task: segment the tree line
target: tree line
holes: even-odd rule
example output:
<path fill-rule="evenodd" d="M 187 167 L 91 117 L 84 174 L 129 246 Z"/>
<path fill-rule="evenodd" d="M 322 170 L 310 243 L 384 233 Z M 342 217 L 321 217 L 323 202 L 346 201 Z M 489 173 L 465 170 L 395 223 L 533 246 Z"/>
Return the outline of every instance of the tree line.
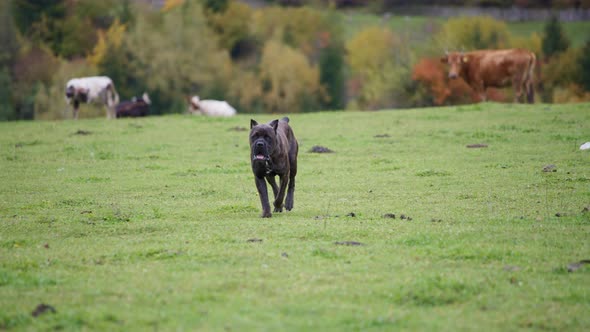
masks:
<path fill-rule="evenodd" d="M 396 31 L 382 20 L 348 33 L 349 17 L 332 6 L 268 6 L 253 8 L 242 2 L 229 0 L 167 0 L 160 9 L 141 2 L 112 0 L 10 0 L 0 2 L 0 120 L 68 118 L 64 97 L 64 86 L 69 78 L 96 75 L 107 75 L 113 79 L 122 100 L 148 92 L 152 100 L 151 113 L 156 114 L 185 112 L 187 96 L 198 95 L 202 98 L 226 100 L 240 112 L 257 113 L 291 113 L 324 110 L 365 110 L 470 103 L 476 99 L 465 85 L 447 81 L 444 68 L 438 59 L 444 49 L 467 49 L 521 47 L 529 49 L 541 57 L 538 73 L 542 102 L 561 102 L 590 100 L 590 42 L 582 48 L 572 48 L 558 20 L 547 21 L 544 31 L 524 38 L 513 36 L 504 22 L 484 17 L 450 19 L 442 23 L 429 21 L 408 32 Z M 90 108 L 82 113 L 88 116 L 102 116 L 103 110 Z M 503 91 L 497 91 L 492 100 L 511 100 Z"/>

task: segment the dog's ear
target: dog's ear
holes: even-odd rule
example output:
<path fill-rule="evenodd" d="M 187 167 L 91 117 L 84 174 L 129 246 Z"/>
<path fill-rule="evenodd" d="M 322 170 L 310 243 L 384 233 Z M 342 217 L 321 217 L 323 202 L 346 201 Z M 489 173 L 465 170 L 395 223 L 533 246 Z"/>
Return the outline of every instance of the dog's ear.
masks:
<path fill-rule="evenodd" d="M 251 129 L 259 124 L 255 121 L 256 120 L 251 119 L 250 128 Z"/>
<path fill-rule="evenodd" d="M 277 119 L 273 120 L 270 124 L 270 125 L 274 130 L 276 134 L 276 132 L 278 127 L 279 121 L 280 120 Z"/>

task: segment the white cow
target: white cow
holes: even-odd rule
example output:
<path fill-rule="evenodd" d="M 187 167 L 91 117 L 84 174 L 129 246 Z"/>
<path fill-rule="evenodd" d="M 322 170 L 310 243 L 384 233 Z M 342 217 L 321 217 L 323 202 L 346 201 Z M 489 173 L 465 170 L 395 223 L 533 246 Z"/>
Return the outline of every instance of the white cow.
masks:
<path fill-rule="evenodd" d="M 200 100 L 198 96 L 194 96 L 189 99 L 189 107 L 188 109 L 189 113 L 197 115 L 229 117 L 233 116 L 237 113 L 235 109 L 225 101 L 211 100 Z"/>
<path fill-rule="evenodd" d="M 103 76 L 94 76 L 92 77 L 75 78 L 68 81 L 66 85 L 66 102 L 69 104 L 73 104 L 73 110 L 74 118 L 77 120 L 80 103 L 92 103 L 105 106 L 107 119 L 116 118 L 115 107 L 119 102 L 119 97 L 112 81 L 109 77 Z"/>

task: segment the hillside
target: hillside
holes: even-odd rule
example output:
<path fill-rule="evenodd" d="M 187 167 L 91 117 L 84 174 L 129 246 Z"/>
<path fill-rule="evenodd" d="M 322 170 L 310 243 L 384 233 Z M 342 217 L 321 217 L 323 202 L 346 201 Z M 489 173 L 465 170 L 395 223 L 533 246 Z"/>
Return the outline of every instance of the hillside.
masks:
<path fill-rule="evenodd" d="M 294 210 L 262 220 L 249 159 L 248 130 L 250 116 L 221 119 L 175 115 L 116 121 L 100 119 L 73 121 L 0 123 L 0 280 L 0 329 L 17 330 L 293 330 L 452 330 L 485 328 L 489 331 L 530 329 L 583 331 L 590 328 L 588 287 L 590 268 L 578 262 L 590 258 L 590 231 L 589 152 L 577 148 L 590 139 L 590 104 L 556 105 L 519 105 L 486 103 L 468 106 L 373 112 L 331 112 L 289 115 L 300 146 Z M 336 151 L 325 155 L 308 152 L 317 144 Z M 274 115 L 256 116 L 259 121 L 272 120 Z M 42 303 L 56 310 L 46 308 L 31 314 Z"/>

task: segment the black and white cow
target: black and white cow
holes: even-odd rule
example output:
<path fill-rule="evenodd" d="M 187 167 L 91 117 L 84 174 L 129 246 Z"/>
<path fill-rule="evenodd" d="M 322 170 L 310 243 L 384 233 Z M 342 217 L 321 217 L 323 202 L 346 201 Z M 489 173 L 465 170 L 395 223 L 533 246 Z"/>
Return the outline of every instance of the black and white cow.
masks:
<path fill-rule="evenodd" d="M 92 77 L 75 78 L 68 81 L 66 85 L 66 99 L 67 103 L 73 106 L 73 111 L 74 119 L 77 119 L 79 110 L 80 103 L 91 103 L 105 106 L 106 114 L 108 119 L 116 117 L 115 108 L 119 101 L 119 97 L 115 89 L 115 87 L 111 79 L 105 76 L 94 76 Z"/>

